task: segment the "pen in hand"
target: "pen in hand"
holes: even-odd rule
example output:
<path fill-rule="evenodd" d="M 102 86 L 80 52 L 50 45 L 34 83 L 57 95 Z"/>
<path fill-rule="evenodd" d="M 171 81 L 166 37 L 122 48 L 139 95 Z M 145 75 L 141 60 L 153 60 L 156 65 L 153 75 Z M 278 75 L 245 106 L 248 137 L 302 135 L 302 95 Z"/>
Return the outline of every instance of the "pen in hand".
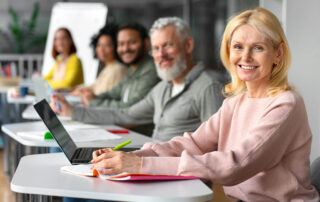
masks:
<path fill-rule="evenodd" d="M 48 92 L 52 95 L 54 95 L 54 93 L 48 81 L 46 81 L 48 90 L 50 91 Z M 61 111 L 61 107 L 59 103 L 59 102 L 56 101 L 55 104 L 59 111 Z"/>
<path fill-rule="evenodd" d="M 113 148 L 113 150 L 118 150 L 131 143 L 131 140 L 127 140 L 129 141 L 126 141 L 120 144 Z"/>
<path fill-rule="evenodd" d="M 131 140 L 127 140 L 129 141 L 126 141 L 118 145 L 113 148 L 114 151 L 118 150 L 131 143 Z M 94 159 L 91 159 L 93 160 L 89 163 L 95 163 Z M 99 154 L 99 155 L 100 156 L 102 153 Z M 98 157 L 97 155 L 96 159 Z"/>

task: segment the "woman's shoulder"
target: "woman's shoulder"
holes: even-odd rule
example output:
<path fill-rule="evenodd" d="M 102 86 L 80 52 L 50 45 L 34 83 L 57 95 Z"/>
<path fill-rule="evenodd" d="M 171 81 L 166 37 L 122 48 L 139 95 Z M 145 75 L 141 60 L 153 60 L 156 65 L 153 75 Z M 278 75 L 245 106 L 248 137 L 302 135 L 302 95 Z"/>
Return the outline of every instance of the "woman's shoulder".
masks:
<path fill-rule="evenodd" d="M 80 58 L 75 54 L 77 53 L 73 53 L 69 56 L 69 60 L 72 61 L 80 61 L 81 62 Z"/>
<path fill-rule="evenodd" d="M 124 64 L 117 60 L 114 60 L 110 65 L 111 68 L 116 68 L 120 70 L 128 70 L 128 67 Z"/>
<path fill-rule="evenodd" d="M 235 96 L 229 97 L 227 97 L 224 101 L 223 105 L 228 106 L 234 106 L 240 103 L 241 104 L 250 104 L 248 105 L 262 104 L 268 106 L 283 104 L 297 105 L 298 104 L 304 104 L 303 99 L 299 93 L 293 90 L 289 90 L 280 93 L 273 97 L 261 98 L 248 98 L 246 93 L 242 93 Z"/>
<path fill-rule="evenodd" d="M 283 102 L 295 104 L 299 103 L 303 103 L 303 99 L 301 95 L 297 92 L 293 90 L 289 90 L 285 91 L 281 93 L 280 93 L 274 97 L 274 102 L 278 102 L 281 103 Z"/>

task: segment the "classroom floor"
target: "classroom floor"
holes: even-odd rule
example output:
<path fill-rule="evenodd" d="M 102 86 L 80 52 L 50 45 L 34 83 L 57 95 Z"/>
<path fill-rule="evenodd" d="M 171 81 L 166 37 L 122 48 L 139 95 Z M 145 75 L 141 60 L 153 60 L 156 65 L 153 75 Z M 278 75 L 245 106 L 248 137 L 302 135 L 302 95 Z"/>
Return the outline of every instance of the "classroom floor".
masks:
<path fill-rule="evenodd" d="M 10 182 L 9 182 L 7 177 L 4 173 L 4 167 L 3 162 L 4 164 L 3 155 L 3 149 L 0 149 L 0 201 L 3 202 L 14 202 L 14 194 L 10 189 Z"/>

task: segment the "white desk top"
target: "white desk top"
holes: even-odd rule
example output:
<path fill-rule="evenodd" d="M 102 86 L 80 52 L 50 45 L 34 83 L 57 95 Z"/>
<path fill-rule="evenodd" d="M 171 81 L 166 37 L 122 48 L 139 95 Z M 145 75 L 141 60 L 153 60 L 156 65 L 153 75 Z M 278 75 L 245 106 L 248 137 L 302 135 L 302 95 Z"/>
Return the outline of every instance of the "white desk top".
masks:
<path fill-rule="evenodd" d="M 33 104 L 35 101 L 35 96 L 31 95 L 27 95 L 23 97 L 21 97 L 15 98 L 8 94 L 7 97 L 7 101 L 8 103 L 17 104 Z"/>
<path fill-rule="evenodd" d="M 41 154 L 25 156 L 21 159 L 16 171 L 11 182 L 11 189 L 15 192 L 33 194 L 72 197 L 121 201 L 158 202 L 164 201 L 169 202 L 193 202 L 208 201 L 213 198 L 213 192 L 204 183 L 199 180 L 169 181 L 137 182 L 116 182 L 105 180 L 95 177 L 90 177 L 78 176 L 67 173 L 60 172 L 60 166 L 69 165 L 67 158 L 61 153 L 54 153 L 52 154 Z"/>
<path fill-rule="evenodd" d="M 33 106 L 34 105 L 30 105 L 28 106 L 27 106 L 25 110 L 22 113 L 22 118 L 32 120 L 41 120 L 40 116 L 37 113 Z M 58 115 L 59 120 L 71 120 L 71 117 L 67 117 Z"/>
<path fill-rule="evenodd" d="M 48 130 L 45 125 L 42 121 L 37 121 L 33 122 L 26 122 L 9 124 L 5 124 L 1 126 L 2 131 L 20 143 L 26 146 L 43 147 L 56 147 L 58 146 L 55 140 L 51 139 L 47 140 L 43 139 L 43 140 L 32 138 L 22 137 L 17 134 L 19 132 L 45 131 L 49 131 Z M 123 138 L 117 139 L 100 141 L 82 142 L 76 142 L 76 145 L 80 147 L 113 147 L 123 142 L 129 140 L 133 140 L 129 147 L 135 147 L 133 148 L 141 147 L 144 143 L 153 141 L 152 139 L 146 136 L 137 133 L 130 130 L 129 134 L 118 134 Z M 108 129 L 122 129 L 121 127 L 112 125 L 99 125 L 99 128 Z M 66 126 L 67 124 L 71 125 L 72 124 L 79 124 L 79 122 L 69 121 L 62 121 L 62 124 Z"/>
<path fill-rule="evenodd" d="M 15 98 L 8 94 L 7 97 L 7 101 L 8 103 L 17 104 L 32 104 L 36 103 L 36 97 L 33 95 L 27 95 L 23 97 L 21 97 Z M 77 96 L 65 95 L 66 100 L 71 103 L 74 104 L 78 104 L 82 101 L 81 100 L 80 96 Z"/>

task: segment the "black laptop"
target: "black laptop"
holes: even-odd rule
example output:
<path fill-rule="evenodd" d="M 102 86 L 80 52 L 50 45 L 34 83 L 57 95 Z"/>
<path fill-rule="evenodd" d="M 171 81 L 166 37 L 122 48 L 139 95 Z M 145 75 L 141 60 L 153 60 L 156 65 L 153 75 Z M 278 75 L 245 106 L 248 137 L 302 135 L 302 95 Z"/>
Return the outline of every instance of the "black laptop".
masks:
<path fill-rule="evenodd" d="M 81 164 L 88 163 L 92 158 L 92 152 L 101 148 L 92 148 L 86 147 L 80 148 L 76 146 L 76 145 L 60 121 L 57 116 L 51 108 L 47 101 L 44 99 L 34 105 L 35 110 L 39 115 L 58 144 L 64 153 L 67 157 L 71 164 Z M 139 148 L 122 148 L 121 151 L 133 151 Z"/>

